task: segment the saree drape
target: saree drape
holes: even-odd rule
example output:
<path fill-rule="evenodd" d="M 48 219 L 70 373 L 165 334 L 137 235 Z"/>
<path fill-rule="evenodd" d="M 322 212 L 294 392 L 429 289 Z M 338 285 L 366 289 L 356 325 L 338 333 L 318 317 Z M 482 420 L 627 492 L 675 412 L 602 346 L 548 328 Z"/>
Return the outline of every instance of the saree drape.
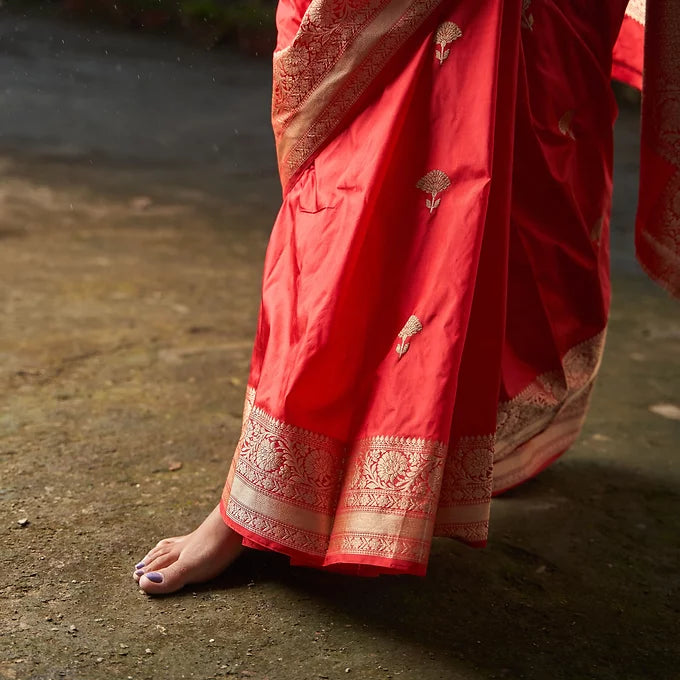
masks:
<path fill-rule="evenodd" d="M 558 457 L 578 436 L 603 349 L 609 301 L 608 240 L 612 168 L 612 128 L 616 107 L 609 83 L 612 70 L 640 75 L 643 17 L 631 10 L 614 60 L 613 51 L 624 17 L 626 1 L 466 0 L 285 0 L 277 7 L 278 43 L 274 58 L 273 119 L 284 196 L 267 251 L 261 304 L 241 435 L 220 503 L 225 522 L 244 537 L 245 545 L 284 552 L 297 564 L 363 573 L 425 573 L 432 536 L 449 536 L 477 546 L 486 544 L 492 495 L 525 481 Z M 647 145 L 638 227 L 638 246 L 645 267 L 671 290 L 678 291 L 679 144 L 666 123 L 678 110 L 676 72 L 660 69 L 652 78 L 662 110 L 648 114 Z M 676 41 L 668 26 L 670 2 L 660 1 L 656 29 Z M 653 46 L 666 60 L 671 47 Z"/>

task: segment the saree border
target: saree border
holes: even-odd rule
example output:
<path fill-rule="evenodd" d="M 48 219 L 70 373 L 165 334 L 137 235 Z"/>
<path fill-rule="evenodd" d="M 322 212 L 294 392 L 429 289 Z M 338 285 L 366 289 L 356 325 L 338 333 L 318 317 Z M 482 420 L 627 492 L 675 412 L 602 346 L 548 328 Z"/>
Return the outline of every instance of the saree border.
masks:
<path fill-rule="evenodd" d="M 446 444 L 425 438 L 382 435 L 362 438 L 347 446 L 337 440 L 294 426 L 274 417 L 255 405 L 255 389 L 248 387 L 242 432 L 223 493 L 222 508 L 225 521 L 254 544 L 296 556 L 303 555 L 312 566 L 326 566 L 341 563 L 365 563 L 412 573 L 423 573 L 427 561 L 438 508 L 446 459 L 461 461 L 456 500 L 467 507 L 467 520 L 460 513 L 457 517 L 455 534 L 468 541 L 484 540 L 481 528 L 488 518 L 492 453 L 485 442 L 480 448 L 476 438 L 465 438 L 459 442 L 453 457 Z"/>
<path fill-rule="evenodd" d="M 536 475 L 574 443 L 580 433 L 587 411 L 591 393 L 600 368 L 606 339 L 606 328 L 600 333 L 570 349 L 563 357 L 561 370 L 550 371 L 540 375 L 514 398 L 499 404 L 497 424 L 497 443 L 495 453 L 493 483 L 495 495 Z"/>
<path fill-rule="evenodd" d="M 649 5 L 645 26 L 645 62 L 642 104 L 642 146 L 640 176 L 640 193 L 636 231 L 636 248 L 638 261 L 649 276 L 676 297 L 680 298 L 680 5 L 674 0 L 659 0 Z"/>
<path fill-rule="evenodd" d="M 362 564 L 402 573 L 424 573 L 433 536 L 452 537 L 475 547 L 487 544 L 491 498 L 537 474 L 568 448 L 579 435 L 603 352 L 605 337 L 605 330 L 564 354 L 561 370 L 543 373 L 513 399 L 499 404 L 497 433 L 457 437 L 449 444 L 424 438 L 389 435 L 366 436 L 349 444 L 284 422 L 256 405 L 256 389 L 247 387 L 242 430 L 222 496 L 221 508 L 225 522 L 244 537 L 245 544 L 288 554 L 296 564 L 319 567 Z"/>

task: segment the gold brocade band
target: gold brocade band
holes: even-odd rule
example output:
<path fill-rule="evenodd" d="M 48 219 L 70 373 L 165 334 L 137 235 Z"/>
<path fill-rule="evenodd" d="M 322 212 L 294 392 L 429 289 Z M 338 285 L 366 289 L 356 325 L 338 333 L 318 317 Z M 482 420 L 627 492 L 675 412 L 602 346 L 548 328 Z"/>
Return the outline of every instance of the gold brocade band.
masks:
<path fill-rule="evenodd" d="M 573 443 L 579 433 L 603 352 L 604 332 L 570 350 L 563 359 L 562 370 L 542 375 L 512 400 L 499 405 L 497 434 L 458 438 L 448 445 L 427 439 L 392 436 L 378 436 L 361 439 L 348 446 L 337 440 L 285 423 L 255 405 L 255 389 L 248 387 L 242 432 L 223 495 L 225 516 L 248 536 L 261 538 L 264 545 L 308 556 L 320 566 L 357 559 L 378 564 L 389 560 L 425 566 L 432 536 L 454 537 L 471 544 L 484 544 L 487 538 L 491 493 L 516 485 L 536 474 Z"/>

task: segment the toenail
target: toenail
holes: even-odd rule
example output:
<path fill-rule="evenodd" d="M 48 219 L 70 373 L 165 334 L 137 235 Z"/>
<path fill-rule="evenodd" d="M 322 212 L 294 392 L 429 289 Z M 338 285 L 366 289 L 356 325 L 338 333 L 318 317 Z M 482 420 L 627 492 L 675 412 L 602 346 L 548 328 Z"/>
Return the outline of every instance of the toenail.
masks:
<path fill-rule="evenodd" d="M 135 567 L 136 569 L 140 569 L 145 566 L 145 563 L 143 562 L 139 562 Z"/>
<path fill-rule="evenodd" d="M 142 569 L 138 569 L 135 571 L 135 575 L 138 576 L 142 576 L 144 573 Z"/>
<path fill-rule="evenodd" d="M 163 576 L 161 573 L 157 572 L 151 572 L 147 574 L 146 575 L 147 578 L 154 583 L 159 583 L 163 582 Z"/>

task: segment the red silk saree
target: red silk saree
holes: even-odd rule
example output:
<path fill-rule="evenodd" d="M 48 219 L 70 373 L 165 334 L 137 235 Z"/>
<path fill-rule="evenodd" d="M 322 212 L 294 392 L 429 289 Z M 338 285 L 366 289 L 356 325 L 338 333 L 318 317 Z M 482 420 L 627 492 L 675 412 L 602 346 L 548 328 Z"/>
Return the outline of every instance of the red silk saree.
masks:
<path fill-rule="evenodd" d="M 432 536 L 449 536 L 478 547 L 486 543 L 492 495 L 526 481 L 556 459 L 578 437 L 603 349 L 609 302 L 608 235 L 612 177 L 612 126 L 617 110 L 609 84 L 612 73 L 639 86 L 644 16 L 636 2 L 624 22 L 625 1 L 486 0 L 479 2 L 433 0 L 281 0 L 277 13 L 278 43 L 274 58 L 273 121 L 284 197 L 266 255 L 262 299 L 241 435 L 220 503 L 224 520 L 251 546 L 286 553 L 294 563 L 371 575 L 383 572 L 425 574 Z M 657 31 L 647 54 L 645 113 L 638 249 L 643 266 L 672 292 L 680 293 L 680 178 L 678 50 L 679 16 L 673 0 L 649 0 L 648 32 Z"/>

